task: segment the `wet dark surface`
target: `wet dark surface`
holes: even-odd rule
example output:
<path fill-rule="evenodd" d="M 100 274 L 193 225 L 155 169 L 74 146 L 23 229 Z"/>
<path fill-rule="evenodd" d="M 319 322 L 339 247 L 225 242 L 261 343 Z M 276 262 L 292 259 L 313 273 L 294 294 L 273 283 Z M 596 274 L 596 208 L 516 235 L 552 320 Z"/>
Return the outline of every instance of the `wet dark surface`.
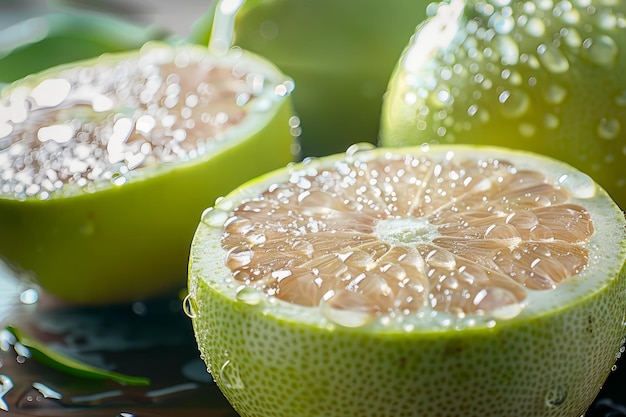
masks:
<path fill-rule="evenodd" d="M 49 347 L 97 367 L 125 374 L 151 378 L 150 386 L 130 386 L 111 381 L 79 377 L 57 370 L 30 356 L 4 332 L 0 336 L 0 415 L 17 416 L 143 417 L 190 417 L 194 416 L 215 417 L 233 417 L 237 416 L 212 381 L 199 357 L 189 319 L 183 314 L 179 297 L 175 296 L 133 305 L 93 309 L 75 308 L 52 304 L 42 298 L 34 305 L 25 305 L 0 292 L 0 301 L 3 305 L 2 328 L 10 324 L 37 338 Z"/>
<path fill-rule="evenodd" d="M 129 375 L 151 378 L 150 386 L 127 386 L 116 382 L 78 377 L 57 370 L 32 358 L 24 356 L 25 352 L 12 342 L 5 331 L 0 338 L 0 415 L 21 417 L 32 416 L 131 417 L 233 417 L 237 416 L 210 378 L 197 350 L 189 318 L 182 311 L 180 297 L 175 295 L 162 299 L 122 306 L 92 309 L 69 307 L 53 303 L 43 297 L 33 304 L 19 302 L 20 292 L 14 285 L 0 285 L 0 321 L 2 328 L 13 325 L 42 341 L 49 347 L 95 366 Z M 585 417 L 615 417 L 626 416 L 626 365 L 622 356 L 599 396 Z"/>

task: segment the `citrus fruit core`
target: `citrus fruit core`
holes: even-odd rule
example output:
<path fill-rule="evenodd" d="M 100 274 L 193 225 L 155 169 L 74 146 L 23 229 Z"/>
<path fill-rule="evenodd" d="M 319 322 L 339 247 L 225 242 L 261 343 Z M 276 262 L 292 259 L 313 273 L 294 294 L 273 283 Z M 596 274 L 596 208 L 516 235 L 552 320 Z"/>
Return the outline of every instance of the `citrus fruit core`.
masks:
<path fill-rule="evenodd" d="M 260 196 L 240 204 L 225 225 L 222 245 L 227 252 L 226 261 L 236 280 L 283 300 L 309 306 L 324 304 L 342 310 L 362 311 L 367 305 L 373 319 L 380 314 L 406 315 L 429 308 L 459 317 L 468 315 L 507 316 L 519 313 L 527 301 L 529 290 L 553 289 L 566 279 L 584 270 L 588 260 L 586 244 L 593 232 L 593 223 L 585 207 L 569 203 L 571 193 L 539 172 L 518 167 L 504 159 L 457 158 L 452 151 L 444 160 L 438 160 L 425 155 L 371 161 L 341 162 L 335 168 L 294 171 L 287 182 L 274 184 Z"/>

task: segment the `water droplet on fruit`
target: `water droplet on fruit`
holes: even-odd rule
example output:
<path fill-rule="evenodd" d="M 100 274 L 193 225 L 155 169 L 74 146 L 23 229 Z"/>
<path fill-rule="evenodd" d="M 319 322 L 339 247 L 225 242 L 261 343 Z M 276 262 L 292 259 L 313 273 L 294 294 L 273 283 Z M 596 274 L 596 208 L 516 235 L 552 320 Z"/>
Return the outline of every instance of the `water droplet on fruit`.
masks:
<path fill-rule="evenodd" d="M 245 387 L 241 378 L 238 370 L 231 360 L 232 359 L 227 359 L 221 367 L 218 375 L 221 381 L 227 388 L 234 389 L 241 389 L 245 388 Z"/>
<path fill-rule="evenodd" d="M 52 107 L 57 106 L 63 102 L 67 97 L 71 89 L 71 85 L 68 80 L 60 78 L 50 78 L 42 81 L 35 87 L 32 90 L 30 94 L 31 96 L 39 106 L 46 107 Z"/>
<path fill-rule="evenodd" d="M 456 267 L 456 260 L 453 254 L 448 251 L 439 249 L 435 249 L 426 254 L 425 261 L 431 266 L 448 269 L 452 269 Z"/>
<path fill-rule="evenodd" d="M 182 308 L 185 315 L 190 318 L 193 319 L 197 317 L 196 313 L 197 309 L 197 304 L 194 296 L 190 293 L 184 297 L 182 305 L 183 306 Z"/>
<path fill-rule="evenodd" d="M 613 30 L 618 24 L 618 17 L 612 10 L 607 8 L 600 11 L 595 15 L 596 21 L 599 27 L 606 30 Z"/>
<path fill-rule="evenodd" d="M 519 46 L 517 42 L 510 36 L 499 36 L 494 39 L 496 49 L 497 49 L 500 54 L 501 58 L 501 63 L 504 65 L 516 65 L 519 60 Z"/>
<path fill-rule="evenodd" d="M 595 38 L 588 38 L 583 41 L 583 57 L 592 63 L 601 66 L 612 67 L 615 65 L 619 51 L 619 49 L 616 43 L 611 37 L 604 35 L 600 35 Z"/>
<path fill-rule="evenodd" d="M 581 36 L 579 32 L 574 28 L 568 28 L 561 31 L 561 35 L 565 45 L 572 49 L 577 50 L 582 46 L 583 41 Z"/>
<path fill-rule="evenodd" d="M 621 124 L 619 120 L 612 118 L 602 118 L 599 123 L 597 127 L 597 132 L 600 138 L 609 140 L 614 139 L 617 137 L 621 130 Z"/>
<path fill-rule="evenodd" d="M 556 115 L 549 113 L 547 113 L 544 117 L 544 126 L 549 129 L 555 129 L 559 127 L 560 123 L 560 119 Z"/>
<path fill-rule="evenodd" d="M 225 223 L 229 216 L 227 212 L 210 207 L 203 212 L 201 216 L 201 221 L 208 226 L 213 227 L 222 227 Z"/>
<path fill-rule="evenodd" d="M 595 196 L 597 189 L 595 182 L 587 175 L 581 172 L 572 172 L 570 173 L 561 175 L 557 181 L 558 184 L 568 190 L 573 197 L 578 198 L 583 198 L 581 199 L 591 198 Z"/>
<path fill-rule="evenodd" d="M 539 18 L 535 17 L 531 17 L 527 22 L 525 28 L 526 32 L 530 35 L 536 37 L 542 37 L 545 33 L 546 27 L 544 21 Z"/>
<path fill-rule="evenodd" d="M 515 89 L 513 90 L 505 90 L 498 96 L 498 100 L 501 104 L 500 111 L 503 116 L 509 118 L 516 118 L 525 114 L 530 108 L 531 101 L 528 95 L 523 91 L 519 89 Z"/>
<path fill-rule="evenodd" d="M 562 406 L 565 402 L 568 396 L 568 391 L 566 387 L 560 385 L 553 388 L 546 393 L 545 398 L 545 402 L 548 407 L 558 408 Z"/>
<path fill-rule="evenodd" d="M 347 162 L 351 163 L 355 161 L 357 157 L 360 153 L 369 151 L 375 148 L 375 145 L 365 142 L 357 143 L 352 145 L 346 150 L 345 154 L 345 158 Z"/>
<path fill-rule="evenodd" d="M 265 299 L 265 295 L 260 291 L 253 287 L 247 286 L 242 286 L 237 290 L 236 295 L 237 300 L 249 305 L 258 305 Z"/>
<path fill-rule="evenodd" d="M 552 12 L 554 16 L 558 17 L 565 23 L 573 25 L 577 24 L 580 20 L 580 14 L 579 10 L 573 7 L 569 1 L 560 1 L 554 8 Z"/>
<path fill-rule="evenodd" d="M 335 291 L 331 290 L 322 297 L 319 307 L 322 315 L 332 323 L 345 327 L 355 328 L 364 326 L 374 321 L 376 317 L 376 313 L 372 309 L 368 301 L 362 299 L 364 296 L 353 292 L 340 290 Z"/>
<path fill-rule="evenodd" d="M 251 263 L 254 256 L 254 251 L 246 247 L 236 246 L 231 249 L 227 253 L 225 262 L 228 267 L 232 270 L 239 269 L 248 265 Z"/>
<path fill-rule="evenodd" d="M 494 29 L 496 33 L 501 34 L 508 34 L 513 30 L 515 26 L 515 22 L 511 14 L 511 9 L 507 7 L 502 9 L 502 11 L 495 13 L 490 17 L 489 21 L 489 25 Z"/>
<path fill-rule="evenodd" d="M 546 70 L 552 73 L 557 74 L 563 73 L 569 70 L 569 62 L 565 55 L 557 48 L 549 45 L 541 44 L 537 49 L 538 58 L 541 63 Z"/>
<path fill-rule="evenodd" d="M 38 291 L 34 288 L 28 288 L 21 292 L 19 298 L 21 303 L 28 305 L 30 305 L 34 304 L 38 301 L 39 297 Z"/>
<path fill-rule="evenodd" d="M 555 105 L 560 104 L 564 101 L 567 96 L 568 91 L 564 86 L 554 83 L 543 86 L 542 90 L 543 98 L 547 103 Z"/>

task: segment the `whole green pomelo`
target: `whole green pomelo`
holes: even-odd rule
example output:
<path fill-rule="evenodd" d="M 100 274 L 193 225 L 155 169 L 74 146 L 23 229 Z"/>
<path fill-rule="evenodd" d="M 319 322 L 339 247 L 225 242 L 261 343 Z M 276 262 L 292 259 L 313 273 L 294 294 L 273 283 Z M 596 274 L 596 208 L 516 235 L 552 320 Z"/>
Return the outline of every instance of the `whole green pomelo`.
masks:
<path fill-rule="evenodd" d="M 622 208 L 626 208 L 626 53 L 626 2 L 609 0 L 568 2 L 530 0 L 450 1 L 433 8 L 432 16 L 415 33 L 400 60 L 391 80 L 384 104 L 381 125 L 381 144 L 400 146 L 428 142 L 500 145 L 542 153 L 567 162 L 594 178 Z"/>

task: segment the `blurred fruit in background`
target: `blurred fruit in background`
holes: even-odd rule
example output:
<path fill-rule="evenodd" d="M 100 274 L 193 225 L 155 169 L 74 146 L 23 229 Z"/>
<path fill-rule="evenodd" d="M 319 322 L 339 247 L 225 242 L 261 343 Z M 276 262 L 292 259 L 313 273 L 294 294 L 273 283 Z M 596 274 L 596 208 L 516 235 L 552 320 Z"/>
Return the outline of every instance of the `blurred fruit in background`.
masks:
<path fill-rule="evenodd" d="M 392 70 L 408 39 L 419 22 L 426 17 L 427 0 L 247 0 L 237 16 L 235 45 L 259 54 L 274 62 L 280 69 L 295 80 L 294 102 L 301 119 L 302 132 L 301 143 L 303 156 L 316 156 L 343 151 L 352 143 L 366 141 L 373 143 L 377 141 L 382 100 Z M 213 14 L 211 10 L 196 22 L 189 36 L 190 40 L 204 44 L 208 42 Z"/>
<path fill-rule="evenodd" d="M 622 208 L 626 208 L 626 39 L 626 1 L 603 0 L 578 2 L 474 0 L 462 1 L 453 0 L 448 4 L 432 5 L 429 14 L 433 16 L 413 36 L 392 77 L 383 107 L 381 144 L 402 146 L 427 142 L 501 145 L 545 154 L 569 163 L 588 174 L 606 189 Z"/>
<path fill-rule="evenodd" d="M 8 83 L 28 75 L 59 64 L 97 56 L 107 52 L 117 52 L 138 48 L 148 40 L 163 39 L 170 34 L 166 30 L 151 25 L 143 26 L 107 14 L 74 10 L 61 12 L 47 11 L 40 15 L 33 16 L 5 28 L 0 28 L 0 83 Z"/>

